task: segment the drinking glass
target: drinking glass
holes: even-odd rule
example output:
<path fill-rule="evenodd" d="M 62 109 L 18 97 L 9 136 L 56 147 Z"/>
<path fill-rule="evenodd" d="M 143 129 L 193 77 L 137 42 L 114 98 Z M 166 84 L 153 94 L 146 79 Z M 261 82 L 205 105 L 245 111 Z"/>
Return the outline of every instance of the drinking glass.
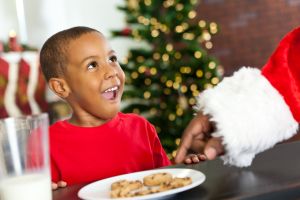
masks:
<path fill-rule="evenodd" d="M 48 116 L 45 112 L 41 114 L 28 116 L 1 119 L 0 122 L 0 200 L 51 200 L 52 198 L 50 169 L 49 158 L 49 146 L 48 135 L 49 121 Z"/>

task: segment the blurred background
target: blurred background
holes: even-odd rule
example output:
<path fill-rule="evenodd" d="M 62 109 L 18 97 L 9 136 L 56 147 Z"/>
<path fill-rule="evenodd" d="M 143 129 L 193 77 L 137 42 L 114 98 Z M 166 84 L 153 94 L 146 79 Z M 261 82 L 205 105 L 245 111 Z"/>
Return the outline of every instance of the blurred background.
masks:
<path fill-rule="evenodd" d="M 100 30 L 109 40 L 113 48 L 117 53 L 127 78 L 127 86 L 124 94 L 122 112 L 133 112 L 143 115 L 154 124 L 164 146 L 171 158 L 175 153 L 182 132 L 193 115 L 196 98 L 203 89 L 213 87 L 221 81 L 224 76 L 229 76 L 242 66 L 248 66 L 261 68 L 285 34 L 294 28 L 300 25 L 300 0 L 184 0 L 112 0 L 108 1 L 90 0 L 0 0 L 0 118 L 43 112 L 48 112 L 52 123 L 60 119 L 66 118 L 71 112 L 67 105 L 48 90 L 39 69 L 38 54 L 42 45 L 48 37 L 61 30 L 75 26 L 87 26 Z"/>

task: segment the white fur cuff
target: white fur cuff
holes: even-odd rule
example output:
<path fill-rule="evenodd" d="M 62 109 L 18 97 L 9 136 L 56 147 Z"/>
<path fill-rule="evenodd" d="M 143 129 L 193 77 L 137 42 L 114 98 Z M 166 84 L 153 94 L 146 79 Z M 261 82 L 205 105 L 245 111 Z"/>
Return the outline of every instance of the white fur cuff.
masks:
<path fill-rule="evenodd" d="M 241 167 L 249 166 L 256 154 L 274 146 L 275 144 L 292 136 L 297 130 L 298 124 L 293 117 L 291 111 L 281 95 L 277 91 L 260 72 L 258 69 L 244 67 L 237 72 L 231 77 L 225 78 L 220 84 L 213 88 L 205 91 L 198 97 L 198 107 L 204 114 L 208 114 L 212 116 L 211 120 L 216 123 L 217 129 L 213 136 L 216 137 L 223 137 L 223 142 L 226 153 L 222 158 L 225 164 L 235 165 Z"/>

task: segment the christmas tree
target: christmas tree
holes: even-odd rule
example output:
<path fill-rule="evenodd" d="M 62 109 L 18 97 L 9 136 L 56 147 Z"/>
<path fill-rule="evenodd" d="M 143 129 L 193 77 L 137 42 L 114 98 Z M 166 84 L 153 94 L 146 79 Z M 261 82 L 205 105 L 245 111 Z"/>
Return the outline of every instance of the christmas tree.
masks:
<path fill-rule="evenodd" d="M 126 0 L 124 5 L 117 8 L 126 13 L 126 19 L 127 25 L 125 29 L 112 31 L 113 37 L 129 37 L 139 42 L 146 42 L 148 45 L 130 49 L 128 56 L 121 65 L 126 74 L 126 78 L 127 88 L 124 92 L 123 99 L 127 103 L 122 112 L 132 112 L 140 114 L 146 117 L 155 127 L 161 140 L 162 144 L 170 157 L 175 155 L 182 133 L 190 120 L 192 119 L 194 112 L 193 106 L 196 104 L 196 98 L 202 90 L 214 86 L 220 81 L 221 75 L 221 68 L 215 58 L 207 54 L 207 50 L 212 48 L 211 36 L 217 33 L 218 29 L 217 24 L 213 22 L 209 23 L 203 20 L 197 19 L 197 0 L 166 0 L 162 1 L 146 0 Z"/>

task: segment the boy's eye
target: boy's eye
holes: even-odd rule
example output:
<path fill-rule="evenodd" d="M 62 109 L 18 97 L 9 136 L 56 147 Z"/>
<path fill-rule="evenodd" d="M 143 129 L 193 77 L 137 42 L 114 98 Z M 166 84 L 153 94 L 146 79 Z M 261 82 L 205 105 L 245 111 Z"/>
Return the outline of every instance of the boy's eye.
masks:
<path fill-rule="evenodd" d="M 109 59 L 110 62 L 117 62 L 118 61 L 117 56 L 111 56 Z"/>
<path fill-rule="evenodd" d="M 96 68 L 98 66 L 97 62 L 92 62 L 88 64 L 87 69 L 90 70 Z"/>

